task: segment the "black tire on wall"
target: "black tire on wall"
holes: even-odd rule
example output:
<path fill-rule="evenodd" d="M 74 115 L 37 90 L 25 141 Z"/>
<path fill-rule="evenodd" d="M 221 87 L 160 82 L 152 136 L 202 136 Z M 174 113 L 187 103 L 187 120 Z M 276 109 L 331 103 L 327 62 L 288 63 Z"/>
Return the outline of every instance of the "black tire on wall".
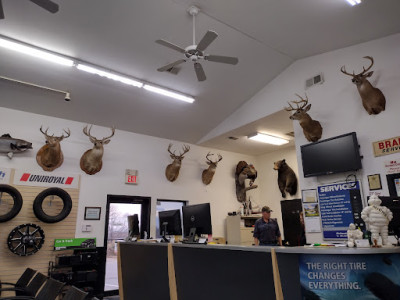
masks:
<path fill-rule="evenodd" d="M 14 202 L 12 209 L 8 212 L 6 214 L 0 215 L 0 223 L 8 221 L 12 219 L 19 213 L 21 209 L 23 204 L 23 200 L 21 195 L 18 190 L 13 187 L 9 185 L 0 184 L 0 193 L 5 193 L 9 194 L 13 198 Z"/>
<path fill-rule="evenodd" d="M 66 218 L 70 214 L 72 207 L 72 201 L 70 195 L 64 190 L 60 188 L 48 188 L 37 195 L 34 201 L 33 206 L 33 210 L 36 217 L 40 220 L 46 223 L 54 223 L 59 222 Z M 54 216 L 50 216 L 45 213 L 42 207 L 43 202 L 45 198 L 52 195 L 57 196 L 61 198 L 63 202 L 63 209 L 58 215 Z"/>

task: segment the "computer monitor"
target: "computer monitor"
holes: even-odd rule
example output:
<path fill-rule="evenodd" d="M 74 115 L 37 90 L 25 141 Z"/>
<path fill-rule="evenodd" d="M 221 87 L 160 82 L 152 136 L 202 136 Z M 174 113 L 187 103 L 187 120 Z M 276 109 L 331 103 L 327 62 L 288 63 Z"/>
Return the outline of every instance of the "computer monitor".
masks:
<path fill-rule="evenodd" d="M 181 218 L 181 214 L 179 209 L 176 210 L 162 211 L 159 212 L 159 213 L 160 235 L 163 237 L 164 241 L 168 241 L 166 237 L 166 235 L 182 235 Z"/>
<path fill-rule="evenodd" d="M 195 242 L 195 235 L 199 236 L 202 234 L 212 234 L 212 229 L 210 207 L 210 203 L 203 203 L 205 204 L 191 205 L 182 207 L 183 219 L 184 235 L 189 238 L 189 242 Z"/>

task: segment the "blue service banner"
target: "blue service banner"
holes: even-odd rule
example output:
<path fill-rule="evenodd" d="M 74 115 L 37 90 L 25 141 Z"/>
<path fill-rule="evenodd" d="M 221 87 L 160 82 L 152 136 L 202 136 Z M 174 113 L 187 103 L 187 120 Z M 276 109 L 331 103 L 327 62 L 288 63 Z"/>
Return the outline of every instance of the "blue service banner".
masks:
<path fill-rule="evenodd" d="M 354 223 L 353 210 L 351 200 L 351 190 L 360 190 L 360 185 L 358 181 L 356 182 L 352 182 L 332 184 L 319 186 L 317 190 L 320 208 L 323 237 L 326 240 L 334 240 L 347 239 L 347 230 L 350 223 Z"/>
<path fill-rule="evenodd" d="M 309 300 L 316 300 L 320 299 L 329 300 L 346 300 L 389 299 L 400 299 L 400 254 L 383 254 L 361 255 L 317 255 L 303 254 L 299 256 L 300 281 L 301 285 L 302 299 Z"/>

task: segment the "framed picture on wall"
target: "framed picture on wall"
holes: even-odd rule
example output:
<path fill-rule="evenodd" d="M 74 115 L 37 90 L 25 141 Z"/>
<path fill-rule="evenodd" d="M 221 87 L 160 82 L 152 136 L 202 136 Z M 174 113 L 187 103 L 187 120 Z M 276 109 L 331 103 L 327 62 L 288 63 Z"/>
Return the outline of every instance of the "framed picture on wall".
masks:
<path fill-rule="evenodd" d="M 367 178 L 368 178 L 369 190 L 381 190 L 382 188 L 381 180 L 380 175 L 381 174 L 376 174 L 372 175 L 368 175 Z"/>
<path fill-rule="evenodd" d="M 101 212 L 101 207 L 85 207 L 84 221 L 85 220 L 100 220 Z"/>
<path fill-rule="evenodd" d="M 387 182 L 390 196 L 395 197 L 400 197 L 400 173 L 395 173 L 397 174 L 390 174 L 386 175 L 387 179 Z"/>
<path fill-rule="evenodd" d="M 306 190 L 302 190 L 302 199 L 303 203 L 317 203 L 318 201 L 316 190 L 317 189 L 310 189 Z"/>

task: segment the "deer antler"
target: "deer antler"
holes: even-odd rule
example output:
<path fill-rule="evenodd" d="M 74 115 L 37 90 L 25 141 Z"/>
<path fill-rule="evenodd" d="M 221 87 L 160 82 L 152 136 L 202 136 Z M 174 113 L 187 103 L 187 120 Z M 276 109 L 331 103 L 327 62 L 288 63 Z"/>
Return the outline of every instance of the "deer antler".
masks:
<path fill-rule="evenodd" d="M 341 68 L 341 72 L 345 74 L 346 75 L 352 76 L 353 77 L 362 75 L 368 71 L 369 70 L 370 70 L 374 63 L 374 59 L 370 56 L 364 56 L 366 57 L 362 57 L 368 59 L 371 61 L 371 64 L 366 70 L 364 66 L 363 67 L 363 71 L 356 75 L 354 71 L 353 70 L 353 74 L 348 73 L 345 68 L 345 66 L 342 66 Z"/>
<path fill-rule="evenodd" d="M 299 101 L 290 101 L 294 104 L 296 104 L 296 108 L 294 108 L 288 101 L 288 103 L 290 107 L 285 107 L 286 112 L 287 111 L 300 110 L 304 108 L 308 103 L 308 98 L 306 94 L 306 99 L 303 99 L 300 95 L 296 94 L 294 95 L 298 96 L 301 100 Z M 298 105 L 302 103 L 305 103 L 300 106 Z"/>
<path fill-rule="evenodd" d="M 219 154 L 218 155 L 218 162 L 222 160 L 223 157 Z"/>
<path fill-rule="evenodd" d="M 182 153 L 178 156 L 182 157 L 185 153 L 189 152 L 190 148 L 190 146 L 186 145 L 184 145 L 183 148 L 183 153 Z"/>
<path fill-rule="evenodd" d="M 209 159 L 209 156 L 212 156 L 213 154 L 212 155 L 209 151 L 207 155 L 206 154 L 206 158 L 210 163 L 214 163 Z"/>
<path fill-rule="evenodd" d="M 62 139 L 70 137 L 71 133 L 69 128 L 66 129 L 68 130 L 63 129 L 63 131 L 68 135 L 66 136 L 65 137 L 63 133 L 61 137 L 64 138 Z"/>
<path fill-rule="evenodd" d="M 41 125 L 40 129 L 41 133 L 45 135 L 46 137 L 50 137 L 49 136 L 47 133 L 49 128 L 48 127 L 44 133 Z"/>
<path fill-rule="evenodd" d="M 112 134 L 110 136 L 106 137 L 105 137 L 101 140 L 103 141 L 107 140 L 114 136 L 115 132 L 115 127 L 113 127 L 115 126 L 111 127 Z"/>
<path fill-rule="evenodd" d="M 366 57 L 362 57 L 368 59 L 371 61 L 371 65 L 366 69 L 365 68 L 363 65 L 363 70 L 360 74 L 360 75 L 365 73 L 369 70 L 370 70 L 374 63 L 374 59 L 370 56 L 364 56 Z"/>
<path fill-rule="evenodd" d="M 173 152 L 171 152 L 172 143 L 170 143 L 168 147 L 168 151 L 170 154 L 175 156 L 175 151 Z"/>

